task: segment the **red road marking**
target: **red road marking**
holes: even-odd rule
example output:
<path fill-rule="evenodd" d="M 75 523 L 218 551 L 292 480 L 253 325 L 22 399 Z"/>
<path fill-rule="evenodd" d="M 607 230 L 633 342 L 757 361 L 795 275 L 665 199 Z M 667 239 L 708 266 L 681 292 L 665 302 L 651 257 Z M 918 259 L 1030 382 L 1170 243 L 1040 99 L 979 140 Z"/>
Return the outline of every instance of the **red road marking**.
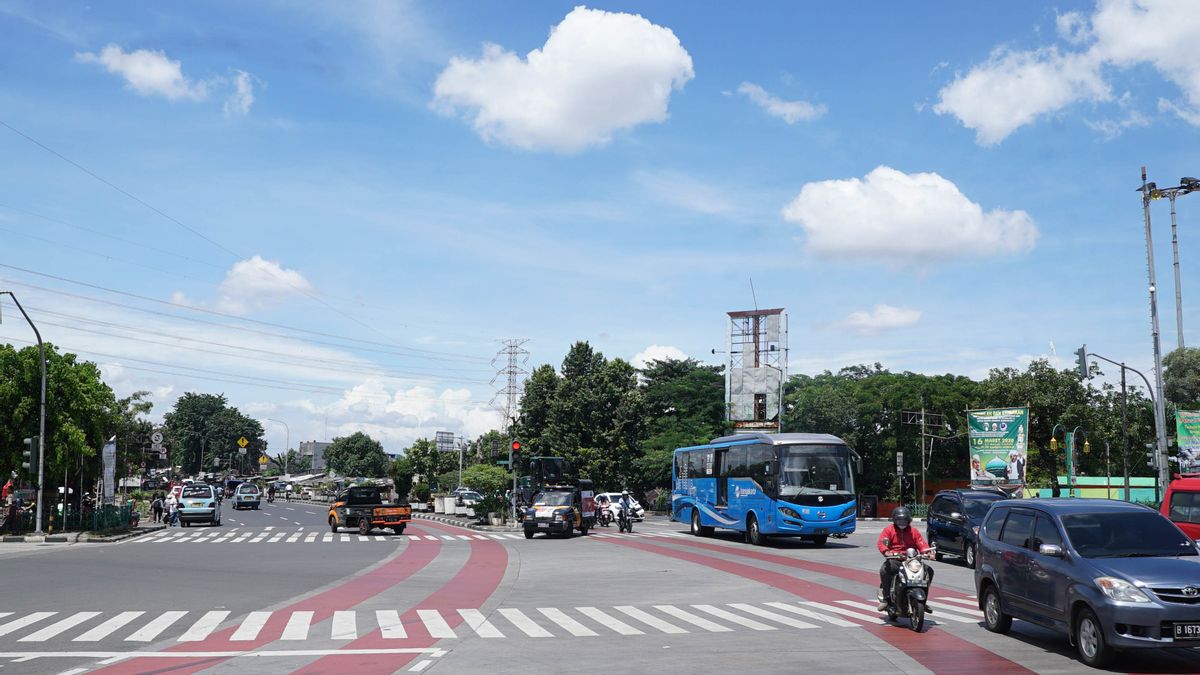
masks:
<path fill-rule="evenodd" d="M 508 557 L 506 548 L 495 540 L 471 540 L 471 553 L 463 567 L 449 582 L 405 612 L 400 619 L 408 629 L 408 639 L 403 642 L 405 648 L 430 648 L 440 640 L 430 636 L 416 613 L 417 609 L 436 609 L 453 629 L 464 621 L 455 610 L 481 607 L 500 585 L 507 567 Z M 392 673 L 406 665 L 419 655 L 413 654 L 391 655 L 332 655 L 324 657 L 294 672 L 303 674 L 318 673 L 353 673 L 359 675 Z M 369 649 L 396 646 L 396 641 L 383 638 L 380 630 L 375 631 L 345 646 L 344 649 Z"/>
<path fill-rule="evenodd" d="M 863 629 L 883 639 L 935 673 L 974 673 L 981 672 L 1031 673 L 1031 671 L 1010 660 L 944 631 L 927 631 L 919 635 L 907 629 L 897 631 L 896 627 L 867 625 Z M 607 538 L 602 541 L 688 561 L 772 586 L 809 600 L 831 603 L 841 600 L 862 600 L 857 597 L 784 574 L 697 553 L 676 550 L 656 544 L 643 543 L 639 541 Z M 878 586 L 876 577 L 872 586 Z"/>
<path fill-rule="evenodd" d="M 293 611 L 314 611 L 312 625 L 327 619 L 336 611 L 348 609 L 402 582 L 425 567 L 436 558 L 441 548 L 440 542 L 425 540 L 409 540 L 409 546 L 398 556 L 381 567 L 314 596 L 297 602 L 274 612 L 255 640 L 232 642 L 228 641 L 237 628 L 231 627 L 213 634 L 202 642 L 171 647 L 163 651 L 252 650 L 274 642 L 282 632 L 288 618 Z M 156 673 L 189 674 L 211 667 L 229 659 L 228 657 L 188 660 L 184 659 L 143 657 L 125 661 L 95 672 L 115 674 Z"/>

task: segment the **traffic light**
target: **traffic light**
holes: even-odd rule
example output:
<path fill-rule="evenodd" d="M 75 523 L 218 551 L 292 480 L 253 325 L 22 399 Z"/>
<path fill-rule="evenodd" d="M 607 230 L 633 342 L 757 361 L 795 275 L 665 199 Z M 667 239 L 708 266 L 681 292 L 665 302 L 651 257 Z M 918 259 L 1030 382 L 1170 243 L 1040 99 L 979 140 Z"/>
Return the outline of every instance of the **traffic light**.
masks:
<path fill-rule="evenodd" d="M 31 477 L 36 477 L 38 470 L 38 448 L 40 444 L 38 436 L 24 438 L 25 448 L 23 454 L 22 468 L 29 472 Z"/>
<path fill-rule="evenodd" d="M 1076 357 L 1076 366 L 1078 371 L 1082 378 L 1086 379 L 1090 378 L 1088 370 L 1086 344 L 1075 351 Z"/>
<path fill-rule="evenodd" d="M 522 443 L 518 440 L 513 440 L 511 444 L 511 450 L 514 455 L 519 454 L 522 449 Z"/>

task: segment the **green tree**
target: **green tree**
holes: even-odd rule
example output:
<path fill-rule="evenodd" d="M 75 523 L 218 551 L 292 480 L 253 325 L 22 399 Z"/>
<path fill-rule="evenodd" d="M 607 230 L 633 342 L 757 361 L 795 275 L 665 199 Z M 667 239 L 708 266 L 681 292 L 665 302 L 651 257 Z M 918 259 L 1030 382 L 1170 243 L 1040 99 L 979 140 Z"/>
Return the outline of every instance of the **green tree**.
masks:
<path fill-rule="evenodd" d="M 498 466 L 478 464 L 464 469 L 463 478 L 463 483 L 484 496 L 495 496 L 503 493 L 511 484 L 511 475 Z"/>
<path fill-rule="evenodd" d="M 1183 348 L 1172 351 L 1163 358 L 1163 366 L 1164 396 L 1167 401 L 1182 409 L 1193 410 L 1200 409 L 1200 348 Z"/>
<path fill-rule="evenodd" d="M 676 360 L 668 359 L 649 362 L 641 372 L 641 390 L 645 420 L 645 439 L 642 445 L 643 455 L 633 461 L 629 487 L 641 495 L 650 489 L 669 487 L 673 454 L 676 448 L 706 443 L 725 432 L 727 427 L 724 411 L 724 386 L 723 367 L 704 365 L 693 359 Z"/>
<path fill-rule="evenodd" d="M 300 455 L 295 449 L 288 449 L 286 453 L 269 456 L 266 475 L 271 476 L 278 476 L 286 473 L 295 474 L 311 471 L 312 456 Z"/>
<path fill-rule="evenodd" d="M 335 438 L 324 453 L 327 464 L 332 470 L 344 476 L 377 478 L 386 476 L 390 462 L 380 443 L 363 432 L 356 432 L 350 436 Z"/>
<path fill-rule="evenodd" d="M 149 391 L 138 391 L 117 402 L 117 415 L 113 434 L 116 438 L 118 467 L 116 474 L 118 478 L 143 475 L 147 467 L 147 454 L 152 442 L 150 438 L 154 431 L 152 423 L 144 417 L 153 409 L 153 403 L 145 400 Z"/>
<path fill-rule="evenodd" d="M 388 475 L 393 481 L 396 492 L 399 498 L 403 500 L 407 498 L 413 486 L 413 477 L 414 473 L 412 461 L 406 457 L 399 457 L 389 464 Z"/>
<path fill-rule="evenodd" d="M 401 454 L 411 462 L 414 475 L 419 477 L 422 482 L 434 484 L 437 476 L 453 468 L 457 470 L 457 453 L 442 452 L 438 451 L 434 440 L 422 438 L 417 440 Z"/>
<path fill-rule="evenodd" d="M 186 392 L 164 416 L 164 428 L 173 464 L 179 466 L 184 474 L 216 471 L 218 466 L 237 470 L 244 467 L 247 472 L 258 469 L 256 458 L 264 454 L 267 447 L 261 422 L 244 415 L 229 405 L 224 395 Z M 249 441 L 245 455 L 240 454 L 237 442 L 243 436 Z"/>

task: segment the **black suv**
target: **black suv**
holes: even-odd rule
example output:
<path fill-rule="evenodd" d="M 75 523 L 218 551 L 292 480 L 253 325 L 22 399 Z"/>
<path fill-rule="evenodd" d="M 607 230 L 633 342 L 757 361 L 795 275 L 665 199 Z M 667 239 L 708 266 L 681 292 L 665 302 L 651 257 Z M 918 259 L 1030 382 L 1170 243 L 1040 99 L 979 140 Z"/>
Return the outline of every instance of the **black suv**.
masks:
<path fill-rule="evenodd" d="M 978 531 L 984 517 L 994 502 L 1008 498 L 1000 489 L 976 488 L 939 491 L 930 505 L 927 516 L 927 529 L 926 536 L 928 543 L 937 547 L 936 559 L 941 560 L 944 553 L 959 556 L 968 567 L 974 568 L 976 561 L 976 548 Z"/>

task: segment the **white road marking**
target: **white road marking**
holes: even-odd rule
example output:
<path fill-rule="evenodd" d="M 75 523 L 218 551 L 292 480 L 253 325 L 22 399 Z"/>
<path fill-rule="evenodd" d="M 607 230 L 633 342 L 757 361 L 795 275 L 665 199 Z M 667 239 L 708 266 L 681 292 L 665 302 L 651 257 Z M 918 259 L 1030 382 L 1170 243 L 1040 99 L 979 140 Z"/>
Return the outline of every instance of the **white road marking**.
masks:
<path fill-rule="evenodd" d="M 20 642 L 43 642 L 51 638 L 99 615 L 100 612 L 79 612 L 58 621 L 18 640 Z"/>
<path fill-rule="evenodd" d="M 340 540 L 340 541 L 345 542 L 351 541 L 350 540 L 350 535 L 348 534 L 342 534 Z"/>
<path fill-rule="evenodd" d="M 311 621 L 314 615 L 314 611 L 298 611 L 292 613 L 280 639 L 283 640 L 302 640 L 306 639 L 309 631 Z"/>
<path fill-rule="evenodd" d="M 95 627 L 73 640 L 75 642 L 96 642 L 101 640 L 123 627 L 145 613 L 144 611 L 127 611 L 121 613 L 114 617 Z"/>
<path fill-rule="evenodd" d="M 860 625 L 837 617 L 819 613 L 782 602 L 768 602 L 767 605 L 771 607 L 789 612 L 842 627 L 858 627 Z"/>
<path fill-rule="evenodd" d="M 409 672 L 421 672 L 427 667 L 432 664 L 433 661 L 429 659 L 425 659 L 418 662 L 412 667 L 409 670 Z"/>
<path fill-rule="evenodd" d="M 194 623 L 184 634 L 179 637 L 177 641 L 182 642 L 196 642 L 205 640 L 220 624 L 232 612 L 228 611 L 209 611 Z"/>
<path fill-rule="evenodd" d="M 710 632 L 733 632 L 731 628 L 711 621 L 707 619 L 671 605 L 655 605 L 654 607 L 658 610 Z"/>
<path fill-rule="evenodd" d="M 303 534 L 298 532 L 287 538 L 286 543 L 293 543 L 299 541 Z"/>
<path fill-rule="evenodd" d="M 872 615 L 853 611 L 843 607 L 815 602 L 807 601 L 799 603 L 807 606 L 835 613 L 872 624 L 883 624 L 887 622 L 878 614 Z M 870 609 L 874 612 L 874 606 Z"/>
<path fill-rule="evenodd" d="M 58 613 L 51 610 L 51 612 L 36 612 L 19 619 L 11 621 L 0 626 L 0 636 L 7 634 L 25 627 Z"/>
<path fill-rule="evenodd" d="M 789 617 L 745 603 L 731 603 L 729 606 L 744 612 L 750 614 L 772 621 L 795 628 L 804 629 L 817 627 L 817 625 Z"/>
<path fill-rule="evenodd" d="M 958 616 L 950 615 L 944 612 L 935 612 L 932 618 L 936 620 L 944 619 L 961 623 L 977 623 L 976 619 L 969 619 Z M 855 607 L 869 611 L 874 610 L 875 606 L 867 603 L 849 600 L 840 600 L 839 603 L 851 607 Z"/>
<path fill-rule="evenodd" d="M 489 538 L 483 535 L 473 535 L 474 539 L 479 540 L 483 540 L 487 541 L 488 539 Z"/>
<path fill-rule="evenodd" d="M 436 638 L 456 638 L 457 636 L 437 610 L 417 610 L 418 617 L 421 619 L 431 637 Z"/>
<path fill-rule="evenodd" d="M 250 641 L 256 639 L 258 635 L 269 619 L 273 612 L 269 611 L 257 611 L 250 612 L 230 638 L 230 641 Z"/>
<path fill-rule="evenodd" d="M 140 629 L 125 639 L 125 641 L 138 642 L 151 642 L 160 634 L 188 613 L 185 611 L 167 611 L 157 617 Z"/>
<path fill-rule="evenodd" d="M 462 535 L 458 535 L 458 539 L 464 540 L 468 540 L 468 542 L 471 538 L 470 536 Z"/>
<path fill-rule="evenodd" d="M 273 530 L 274 528 L 274 526 L 267 526 L 263 529 L 268 530 Z"/>
<path fill-rule="evenodd" d="M 576 610 L 601 624 L 622 635 L 640 635 L 645 633 L 613 617 L 594 607 L 577 607 Z"/>
<path fill-rule="evenodd" d="M 281 540 L 288 535 L 285 533 L 279 532 L 281 533 L 277 533 L 269 539 L 268 543 L 275 543 Z"/>
<path fill-rule="evenodd" d="M 407 638 L 407 634 L 397 610 L 377 610 L 376 615 L 377 623 L 381 630 L 381 636 L 386 639 L 402 639 Z"/>
<path fill-rule="evenodd" d="M 454 541 L 456 537 L 446 535 L 442 535 L 441 538 L 444 540 L 450 541 Z"/>
<path fill-rule="evenodd" d="M 673 634 L 679 634 L 688 633 L 688 631 L 656 617 L 642 610 L 632 606 L 617 606 L 613 608 L 627 615 L 664 633 Z"/>
<path fill-rule="evenodd" d="M 940 597 L 935 599 L 938 603 L 945 602 L 950 602 L 968 607 L 974 610 L 979 610 L 978 603 L 975 599 L 963 599 L 951 597 Z"/>
<path fill-rule="evenodd" d="M 597 636 L 598 634 L 556 608 L 538 608 L 539 613 L 540 612 L 557 625 L 577 637 L 590 636 Z"/>
<path fill-rule="evenodd" d="M 331 639 L 336 640 L 353 640 L 357 639 L 357 633 L 355 611 L 335 611 L 333 617 L 331 627 Z"/>
<path fill-rule="evenodd" d="M 438 537 L 430 535 L 425 535 L 425 539 L 428 540 L 434 541 L 438 541 Z"/>
<path fill-rule="evenodd" d="M 481 638 L 501 638 L 506 637 L 477 609 L 459 609 L 458 612 L 472 630 Z"/>
<path fill-rule="evenodd" d="M 304 543 L 309 543 L 314 542 L 319 533 L 310 533 L 304 538 Z"/>
<path fill-rule="evenodd" d="M 776 628 L 732 613 L 722 609 L 709 605 L 692 605 L 694 608 L 734 623 L 759 631 L 776 630 Z"/>
<path fill-rule="evenodd" d="M 512 608 L 501 608 L 496 610 L 511 623 L 523 632 L 530 637 L 553 637 L 553 634 L 543 628 L 518 609 Z"/>

